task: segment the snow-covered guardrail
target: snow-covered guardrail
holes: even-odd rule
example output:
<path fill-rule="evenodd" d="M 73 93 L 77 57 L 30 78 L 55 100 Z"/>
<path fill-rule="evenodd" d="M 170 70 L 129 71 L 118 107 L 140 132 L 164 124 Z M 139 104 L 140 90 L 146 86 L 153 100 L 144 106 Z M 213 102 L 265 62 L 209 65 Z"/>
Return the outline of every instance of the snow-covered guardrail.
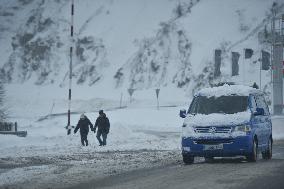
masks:
<path fill-rule="evenodd" d="M 0 134 L 5 134 L 16 135 L 20 137 L 26 137 L 27 135 L 27 131 L 18 131 L 18 126 L 16 121 L 15 123 L 9 122 L 0 122 Z"/>

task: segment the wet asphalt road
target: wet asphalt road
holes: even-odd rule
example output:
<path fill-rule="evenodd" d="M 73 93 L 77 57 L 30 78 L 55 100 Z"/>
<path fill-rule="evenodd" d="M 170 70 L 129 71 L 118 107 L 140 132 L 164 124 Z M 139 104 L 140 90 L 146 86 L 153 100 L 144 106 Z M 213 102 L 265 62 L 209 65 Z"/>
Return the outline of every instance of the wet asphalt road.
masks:
<path fill-rule="evenodd" d="M 133 189 L 137 188 L 150 189 L 154 188 L 157 189 L 167 189 L 210 188 L 214 189 L 229 188 L 235 189 L 242 188 L 255 188 L 260 189 L 265 188 L 276 189 L 284 189 L 284 140 L 280 141 L 276 141 L 273 145 L 273 158 L 270 160 L 263 160 L 259 154 L 259 160 L 255 163 L 247 162 L 243 159 L 239 158 L 229 159 L 217 159 L 209 163 L 205 162 L 204 159 L 200 158 L 192 165 L 185 165 L 182 163 L 166 166 L 166 167 L 150 169 L 139 170 L 105 178 L 100 180 L 94 180 L 84 184 L 80 184 L 80 188 L 100 188 L 109 189 L 113 188 L 122 189 Z M 78 185 L 73 188 L 79 187 Z"/>

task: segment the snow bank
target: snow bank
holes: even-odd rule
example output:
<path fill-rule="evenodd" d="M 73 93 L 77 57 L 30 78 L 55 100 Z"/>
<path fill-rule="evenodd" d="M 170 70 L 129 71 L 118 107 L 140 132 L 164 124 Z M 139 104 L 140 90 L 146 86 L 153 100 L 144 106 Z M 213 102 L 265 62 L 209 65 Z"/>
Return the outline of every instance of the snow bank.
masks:
<path fill-rule="evenodd" d="M 107 146 L 102 148 L 97 147 L 99 146 L 94 133 L 90 132 L 88 137 L 90 145 L 91 146 L 85 147 L 91 151 L 114 151 L 137 150 L 147 149 L 150 150 L 175 150 L 179 149 L 179 141 L 182 122 L 178 115 L 178 107 L 162 107 L 158 111 L 156 107 L 140 108 L 136 108 L 131 108 L 121 109 L 110 111 L 105 111 L 110 120 L 111 126 L 110 134 L 108 135 Z M 30 119 L 22 119 L 22 123 L 24 123 L 20 129 L 28 131 L 28 136 L 25 138 L 21 138 L 14 136 L 2 135 L 0 139 L 0 145 L 1 153 L 0 157 L 19 156 L 43 156 L 47 155 L 51 156 L 61 154 L 72 154 L 82 150 L 80 142 L 80 136 L 78 133 L 67 136 L 64 127 L 66 125 L 67 115 L 60 115 L 62 116 L 51 117 L 42 121 L 34 121 Z M 71 121 L 72 125 L 76 125 L 79 119 L 80 114 L 75 114 L 71 116 Z M 93 124 L 98 114 L 96 113 L 86 113 Z"/>
<path fill-rule="evenodd" d="M 217 87 L 208 88 L 202 89 L 195 94 L 195 96 L 199 96 L 197 95 L 203 96 L 207 96 L 209 97 L 214 96 L 216 97 L 233 95 L 246 96 L 247 96 L 251 93 L 259 93 L 260 91 L 251 87 L 242 85 L 229 85 L 225 84 L 225 85 Z"/>
<path fill-rule="evenodd" d="M 247 112 L 240 112 L 233 114 L 221 114 L 215 113 L 207 115 L 202 114 L 198 114 L 194 116 L 192 115 L 188 115 L 184 123 L 188 125 L 189 126 L 209 126 L 213 125 L 218 126 L 235 125 L 242 124 L 249 122 L 251 114 L 249 111 L 245 111 Z"/>

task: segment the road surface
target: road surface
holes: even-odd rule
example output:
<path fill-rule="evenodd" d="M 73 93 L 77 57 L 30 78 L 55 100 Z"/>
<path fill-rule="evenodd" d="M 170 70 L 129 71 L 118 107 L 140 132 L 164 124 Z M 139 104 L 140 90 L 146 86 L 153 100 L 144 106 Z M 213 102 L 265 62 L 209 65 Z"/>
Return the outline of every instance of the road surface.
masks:
<path fill-rule="evenodd" d="M 251 188 L 264 189 L 268 188 L 272 189 L 275 188 L 284 189 L 284 140 L 276 141 L 273 146 L 273 160 L 262 160 L 260 155 L 258 161 L 255 163 L 247 162 L 240 158 L 230 159 L 217 159 L 212 162 L 208 163 L 202 159 L 198 159 L 198 162 L 191 165 L 177 164 L 171 165 L 161 168 L 148 169 L 140 170 L 109 177 L 99 180 L 95 180 L 73 187 L 74 188 L 80 187 L 81 188 L 99 188 L 110 189 L 114 188 L 133 189 L 137 188 L 150 189 L 154 188 L 157 189 L 183 189 L 194 188 L 198 189 L 205 188 L 217 189 L 224 188 Z"/>

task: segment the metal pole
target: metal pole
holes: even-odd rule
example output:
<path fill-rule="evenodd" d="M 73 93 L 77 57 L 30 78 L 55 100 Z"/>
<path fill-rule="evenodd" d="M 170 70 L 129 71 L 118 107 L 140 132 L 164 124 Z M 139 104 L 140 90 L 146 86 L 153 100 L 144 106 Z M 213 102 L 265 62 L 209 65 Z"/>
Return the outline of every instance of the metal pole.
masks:
<path fill-rule="evenodd" d="M 74 0 L 72 0 L 71 9 L 71 24 L 70 33 L 71 39 L 70 52 L 70 56 L 69 73 L 69 87 L 68 104 L 68 122 L 67 126 L 68 130 L 67 129 L 67 134 L 68 136 L 71 132 L 70 118 L 71 110 L 71 96 L 72 80 L 72 67 L 73 55 L 73 51 L 74 35 L 73 36 L 74 30 L 74 26 L 73 28 L 74 20 Z"/>
<path fill-rule="evenodd" d="M 259 89 L 261 90 L 262 89 L 261 86 L 261 75 L 262 63 L 263 59 L 262 61 L 262 49 L 260 52 L 260 56 L 258 57 L 261 57 L 257 59 L 260 61 L 259 64 Z"/>
<path fill-rule="evenodd" d="M 159 98 L 157 96 L 157 110 L 159 110 Z"/>
<path fill-rule="evenodd" d="M 274 102 L 275 104 L 274 100 L 275 101 L 274 97 L 275 83 L 275 77 L 274 73 L 276 68 L 275 65 L 275 55 L 274 57 L 275 50 L 274 52 L 275 44 L 275 11 L 273 7 L 272 12 L 272 16 L 273 14 L 272 19 L 271 27 L 272 39 L 272 60 L 271 65 L 272 63 L 272 70 L 271 68 L 272 74 L 272 104 L 273 114 L 275 114 L 275 107 Z"/>
<path fill-rule="evenodd" d="M 273 106 L 274 105 L 273 100 L 273 61 L 272 63 L 273 59 L 272 61 L 273 55 L 273 49 L 271 45 L 270 50 L 270 78 L 271 76 L 270 80 L 271 79 L 270 83 L 271 99 L 271 108 L 272 106 L 271 110 L 272 108 L 271 112 L 273 113 L 274 110 L 272 109 L 274 109 Z"/>
<path fill-rule="evenodd" d="M 283 43 L 281 33 L 279 29 L 277 27 L 277 30 L 275 24 L 279 19 L 277 18 L 276 9 L 274 5 L 273 9 L 272 28 L 272 38 L 273 58 L 272 64 L 273 66 L 273 113 L 276 114 L 282 114 L 283 110 L 283 75 L 282 71 L 283 65 L 282 66 L 283 56 Z M 280 25 L 277 26 L 280 27 Z"/>
<path fill-rule="evenodd" d="M 120 102 L 120 108 L 122 108 L 122 103 L 123 93 L 121 93 Z"/>
<path fill-rule="evenodd" d="M 157 105 L 157 110 L 159 110 L 159 96 L 160 88 L 157 88 L 156 91 Z"/>
<path fill-rule="evenodd" d="M 262 50 L 261 52 L 261 56 L 260 61 L 261 59 L 260 64 L 260 74 L 259 72 L 260 75 L 260 90 L 262 90 L 262 81 L 261 83 L 262 78 L 261 77 L 262 77 L 261 73 L 262 67 Z"/>
<path fill-rule="evenodd" d="M 245 85 L 246 84 L 245 73 L 245 49 L 243 49 L 243 57 L 242 66 L 243 76 L 242 74 L 243 80 L 243 84 Z"/>

